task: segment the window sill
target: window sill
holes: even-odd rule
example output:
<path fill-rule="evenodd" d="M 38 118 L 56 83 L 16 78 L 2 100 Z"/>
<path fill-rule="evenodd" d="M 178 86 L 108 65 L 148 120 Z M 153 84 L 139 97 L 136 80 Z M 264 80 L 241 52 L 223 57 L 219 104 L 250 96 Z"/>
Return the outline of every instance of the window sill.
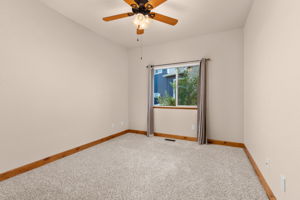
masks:
<path fill-rule="evenodd" d="M 179 107 L 171 106 L 153 106 L 154 109 L 176 109 L 191 110 L 196 110 L 199 108 L 195 107 L 183 107 L 177 106 Z"/>

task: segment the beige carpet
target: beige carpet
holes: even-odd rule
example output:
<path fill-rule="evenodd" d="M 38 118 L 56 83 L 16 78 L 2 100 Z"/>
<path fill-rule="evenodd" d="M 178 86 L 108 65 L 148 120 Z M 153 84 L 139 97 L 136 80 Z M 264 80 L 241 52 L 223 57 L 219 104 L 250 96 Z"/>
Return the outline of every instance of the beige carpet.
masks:
<path fill-rule="evenodd" d="M 158 137 L 148 138 L 142 135 L 128 134 L 107 142 L 39 168 L 5 181 L 0 182 L 0 200 L 7 200 L 120 200 L 245 200 L 267 200 L 265 193 L 246 156 L 242 149 L 212 145 L 200 146 L 196 143 L 184 141 L 168 142 Z"/>

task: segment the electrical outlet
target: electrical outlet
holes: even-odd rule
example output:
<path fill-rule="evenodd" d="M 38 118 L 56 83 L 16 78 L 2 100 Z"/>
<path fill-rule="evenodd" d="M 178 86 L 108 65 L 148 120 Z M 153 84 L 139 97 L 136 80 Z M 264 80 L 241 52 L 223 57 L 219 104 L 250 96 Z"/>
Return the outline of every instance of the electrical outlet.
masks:
<path fill-rule="evenodd" d="M 280 177 L 280 187 L 282 192 L 286 192 L 286 177 L 282 175 Z"/>
<path fill-rule="evenodd" d="M 267 168 L 271 168 L 270 167 L 271 162 L 269 158 L 268 157 L 265 161 L 265 165 Z"/>
<path fill-rule="evenodd" d="M 193 123 L 192 128 L 193 131 L 194 129 L 195 131 L 196 127 Z"/>
<path fill-rule="evenodd" d="M 120 123 L 122 127 L 124 126 L 124 122 L 122 120 L 121 123 Z"/>
<path fill-rule="evenodd" d="M 115 128 L 115 124 L 113 122 L 112 124 L 112 128 Z"/>

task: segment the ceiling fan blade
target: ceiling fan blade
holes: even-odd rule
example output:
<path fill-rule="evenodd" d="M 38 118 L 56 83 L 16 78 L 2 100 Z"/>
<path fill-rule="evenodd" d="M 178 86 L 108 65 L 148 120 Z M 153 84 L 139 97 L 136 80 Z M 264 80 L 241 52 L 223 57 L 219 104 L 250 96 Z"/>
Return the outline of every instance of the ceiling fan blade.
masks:
<path fill-rule="evenodd" d="M 140 35 L 144 34 L 144 29 L 137 29 L 137 34 Z"/>
<path fill-rule="evenodd" d="M 125 2 L 133 8 L 137 8 L 140 6 L 133 0 L 124 0 Z"/>
<path fill-rule="evenodd" d="M 164 15 L 153 12 L 151 12 L 149 16 L 153 19 L 154 19 L 161 22 L 166 23 L 170 25 L 171 25 L 175 26 L 178 22 L 178 20 Z"/>
<path fill-rule="evenodd" d="M 132 16 L 135 14 L 132 13 L 122 13 L 124 14 L 120 14 L 116 15 L 103 18 L 104 21 L 110 21 L 119 19 Z"/>
<path fill-rule="evenodd" d="M 167 1 L 168 0 L 150 0 L 149 2 L 145 4 L 145 7 L 149 10 L 151 10 L 157 7 L 163 3 Z"/>

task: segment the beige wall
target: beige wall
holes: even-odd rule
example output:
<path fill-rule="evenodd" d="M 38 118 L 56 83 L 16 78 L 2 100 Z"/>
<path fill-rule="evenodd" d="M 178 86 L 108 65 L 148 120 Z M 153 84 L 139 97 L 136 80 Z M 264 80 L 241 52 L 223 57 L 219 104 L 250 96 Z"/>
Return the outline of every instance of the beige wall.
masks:
<path fill-rule="evenodd" d="M 145 66 L 149 64 L 160 64 L 201 59 L 203 57 L 211 58 L 208 68 L 208 128 L 209 138 L 239 142 L 243 142 L 243 33 L 241 29 L 231 31 L 201 36 L 194 38 L 153 46 L 145 47 L 143 50 L 144 56 L 142 62 L 140 59 L 140 49 L 133 49 L 129 51 L 129 105 L 130 129 L 146 130 L 147 100 L 147 75 Z M 178 134 L 188 136 L 196 137 L 196 130 L 192 130 L 192 126 L 196 124 L 196 111 L 168 110 L 155 110 L 155 129 L 157 132 Z"/>
<path fill-rule="evenodd" d="M 106 136 L 128 128 L 142 130 L 146 130 L 146 112 L 147 82 L 146 65 L 185 61 L 199 59 L 203 57 L 211 58 L 208 68 L 208 138 L 240 142 L 244 141 L 279 200 L 291 200 L 300 199 L 299 186 L 300 152 L 299 148 L 300 114 L 300 63 L 298 56 L 300 49 L 300 23 L 300 2 L 296 0 L 256 0 L 247 22 L 245 30 L 245 69 L 243 73 L 243 30 L 236 30 L 203 36 L 144 48 L 144 59 L 140 60 L 140 49 L 129 49 L 129 72 L 127 67 L 128 61 L 126 50 L 100 37 L 51 10 L 36 0 L 1 0 L 0 6 L 0 173 L 45 157 Z M 155 128 L 157 132 L 170 133 L 195 137 L 197 132 L 191 128 L 196 124 L 196 110 L 155 110 Z M 280 175 L 287 176 L 287 193 L 280 191 Z M 266 160 L 270 162 L 269 166 L 265 165 Z M 128 124 L 128 105 L 130 123 Z M 243 86 L 245 91 L 243 100 Z"/>
<path fill-rule="evenodd" d="M 279 200 L 295 200 L 300 199 L 299 183 L 300 177 L 300 84 L 300 62 L 299 58 L 300 48 L 300 0 L 256 0 L 249 17 L 245 30 L 245 142 L 250 151 Z M 286 176 L 287 180 L 287 191 L 285 193 L 280 190 L 280 175 Z M 269 160 L 270 162 L 269 167 L 264 163 Z"/>
<path fill-rule="evenodd" d="M 46 7 L 37 0 L 0 0 L 0 7 L 0 131 L 0 173 L 43 158 L 50 155 L 84 144 L 128 128 L 127 124 L 128 114 L 127 56 L 127 51 L 101 38 L 95 34 L 69 20 Z M 124 122 L 123 127 L 120 122 Z"/>

